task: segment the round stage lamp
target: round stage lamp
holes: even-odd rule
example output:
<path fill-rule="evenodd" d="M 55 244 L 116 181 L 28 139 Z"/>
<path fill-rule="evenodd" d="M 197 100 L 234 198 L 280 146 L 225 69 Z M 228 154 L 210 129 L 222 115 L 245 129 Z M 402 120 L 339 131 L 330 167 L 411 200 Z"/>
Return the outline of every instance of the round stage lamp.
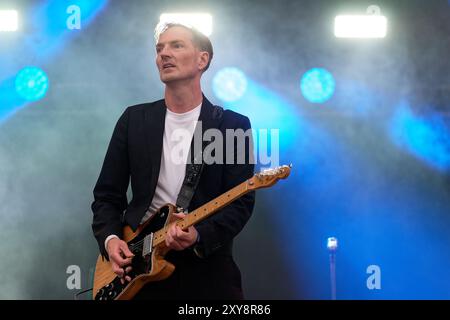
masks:
<path fill-rule="evenodd" d="M 247 87 L 247 79 L 244 73 L 240 69 L 233 67 L 229 67 L 221 69 L 214 77 L 212 85 L 215 96 L 225 102 L 233 102 L 239 100 L 243 96 L 246 91 Z"/>
<path fill-rule="evenodd" d="M 301 91 L 304 97 L 309 101 L 313 103 L 323 103 L 330 99 L 333 95 L 335 90 L 335 82 L 334 78 L 331 73 L 324 69 L 320 68 L 313 68 L 304 74 L 301 80 Z"/>
<path fill-rule="evenodd" d="M 40 99 L 44 97 L 48 89 L 49 85 L 48 78 L 44 71 L 36 67 L 26 67 L 19 72 L 16 77 L 15 84 L 16 92 L 23 98 L 28 101 L 35 101 Z"/>

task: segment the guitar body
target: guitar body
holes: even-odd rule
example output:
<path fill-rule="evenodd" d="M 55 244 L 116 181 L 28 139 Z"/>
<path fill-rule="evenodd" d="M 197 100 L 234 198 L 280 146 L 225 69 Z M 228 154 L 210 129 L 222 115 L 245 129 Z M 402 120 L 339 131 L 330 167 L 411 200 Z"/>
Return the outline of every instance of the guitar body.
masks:
<path fill-rule="evenodd" d="M 147 222 L 138 228 L 135 233 L 128 225 L 123 229 L 123 239 L 128 245 L 134 256 L 131 264 L 132 270 L 128 275 L 133 279 L 128 283 L 122 284 L 119 277 L 112 271 L 110 262 L 105 259 L 100 255 L 97 260 L 94 277 L 93 296 L 94 300 L 128 300 L 134 297 L 144 285 L 150 282 L 155 281 L 163 280 L 169 277 L 175 269 L 175 265 L 163 259 L 169 250 L 164 242 L 153 248 L 152 252 L 144 257 L 142 251 L 142 242 L 146 236 L 178 220 L 172 213 L 176 212 L 176 207 L 170 204 L 167 204 L 159 209 Z"/>

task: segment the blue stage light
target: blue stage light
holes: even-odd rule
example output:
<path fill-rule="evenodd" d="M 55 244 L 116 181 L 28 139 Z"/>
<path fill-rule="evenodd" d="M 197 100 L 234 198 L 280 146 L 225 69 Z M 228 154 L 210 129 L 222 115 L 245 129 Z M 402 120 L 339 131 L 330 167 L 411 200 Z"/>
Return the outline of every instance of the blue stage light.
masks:
<path fill-rule="evenodd" d="M 247 89 L 247 79 L 244 73 L 240 69 L 233 67 L 227 67 L 222 69 L 214 76 L 212 85 L 215 96 L 225 102 L 233 102 L 239 100 L 245 93 Z"/>
<path fill-rule="evenodd" d="M 335 81 L 331 73 L 324 69 L 320 68 L 313 68 L 304 74 L 301 80 L 301 90 L 304 97 L 309 101 L 313 103 L 323 103 L 330 99 L 333 95 L 335 90 Z"/>
<path fill-rule="evenodd" d="M 48 78 L 44 71 L 38 68 L 34 67 L 26 67 L 19 72 L 16 77 L 15 84 L 16 91 L 20 96 L 26 100 L 31 101 L 35 101 L 40 99 L 44 97 L 48 89 L 49 83 Z"/>
<path fill-rule="evenodd" d="M 413 113 L 408 104 L 404 101 L 397 110 L 390 124 L 391 137 L 397 145 L 407 150 L 415 156 L 420 159 L 439 170 L 446 171 L 450 171 L 450 129 L 444 118 L 437 114 L 431 114 L 427 116 L 419 116 Z"/>

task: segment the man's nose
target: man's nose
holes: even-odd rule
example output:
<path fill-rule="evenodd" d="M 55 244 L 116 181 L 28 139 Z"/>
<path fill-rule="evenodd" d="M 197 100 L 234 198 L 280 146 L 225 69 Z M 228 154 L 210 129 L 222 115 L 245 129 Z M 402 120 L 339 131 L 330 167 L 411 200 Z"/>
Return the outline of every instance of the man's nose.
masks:
<path fill-rule="evenodd" d="M 159 53 L 160 57 L 164 60 L 166 58 L 170 57 L 170 49 L 166 48 L 168 47 L 164 47 L 160 49 Z"/>

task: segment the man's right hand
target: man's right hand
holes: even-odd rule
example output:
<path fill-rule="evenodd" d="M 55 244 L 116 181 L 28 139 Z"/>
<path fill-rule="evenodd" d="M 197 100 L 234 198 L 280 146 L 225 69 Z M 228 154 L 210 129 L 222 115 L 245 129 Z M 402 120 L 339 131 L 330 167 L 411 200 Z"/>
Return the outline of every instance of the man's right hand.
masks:
<path fill-rule="evenodd" d="M 126 275 L 133 269 L 130 265 L 134 254 L 130 251 L 126 242 L 117 238 L 114 238 L 108 241 L 106 250 L 108 251 L 109 258 L 113 272 L 118 275 L 123 285 L 127 280 L 127 282 L 131 281 L 131 277 Z"/>

